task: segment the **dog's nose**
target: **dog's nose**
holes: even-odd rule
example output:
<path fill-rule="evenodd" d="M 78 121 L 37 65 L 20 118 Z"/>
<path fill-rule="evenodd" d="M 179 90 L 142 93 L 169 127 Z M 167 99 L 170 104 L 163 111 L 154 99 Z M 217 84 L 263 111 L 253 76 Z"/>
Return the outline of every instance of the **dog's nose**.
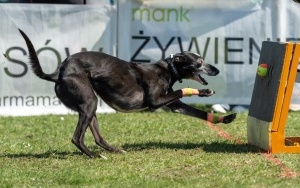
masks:
<path fill-rule="evenodd" d="M 215 67 L 211 65 L 210 66 L 210 76 L 217 76 L 215 75 L 219 74 L 220 71 Z"/>
<path fill-rule="evenodd" d="M 220 71 L 217 69 L 216 70 L 216 74 L 215 75 L 219 74 Z"/>

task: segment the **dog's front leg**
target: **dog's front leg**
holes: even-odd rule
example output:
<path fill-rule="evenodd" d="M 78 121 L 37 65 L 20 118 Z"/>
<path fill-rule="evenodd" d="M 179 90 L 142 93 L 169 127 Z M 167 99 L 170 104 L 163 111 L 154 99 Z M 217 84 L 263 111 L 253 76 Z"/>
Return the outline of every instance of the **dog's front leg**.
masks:
<path fill-rule="evenodd" d="M 226 123 L 224 124 L 230 123 L 236 118 L 236 114 L 231 114 L 226 116 L 218 115 L 210 113 L 205 112 L 201 110 L 194 108 L 180 101 L 176 101 L 176 102 L 166 105 L 175 113 L 179 113 L 190 116 L 202 119 L 203 120 L 208 121 L 212 123 Z"/>
<path fill-rule="evenodd" d="M 148 105 L 151 111 L 154 111 L 159 108 L 170 103 L 172 103 L 178 100 L 183 97 L 195 95 L 203 97 L 207 97 L 213 95 L 215 92 L 209 89 L 204 89 L 200 90 L 189 88 L 185 88 L 183 89 L 174 91 L 169 89 L 168 93 L 160 96 L 156 95 L 152 95 L 148 98 L 150 99 L 148 103 Z M 157 92 L 151 92 L 154 93 L 159 93 Z"/>
<path fill-rule="evenodd" d="M 190 116 L 202 119 L 203 120 L 208 121 L 212 123 L 226 123 L 226 124 L 231 122 L 236 118 L 236 114 L 232 114 L 225 116 L 208 113 L 198 109 L 196 109 L 178 100 L 174 102 L 166 105 L 173 111 L 171 112 L 179 113 Z M 188 88 L 184 88 L 183 90 L 182 88 L 182 97 L 195 95 L 207 97 L 208 96 L 210 96 L 215 93 L 212 90 L 208 89 L 199 90 L 195 89 Z"/>
<path fill-rule="evenodd" d="M 201 97 L 207 97 L 212 95 L 216 93 L 215 92 L 209 89 L 203 89 L 201 90 L 189 88 L 180 89 L 182 90 L 182 97 L 190 96 L 195 95 L 197 95 Z"/>

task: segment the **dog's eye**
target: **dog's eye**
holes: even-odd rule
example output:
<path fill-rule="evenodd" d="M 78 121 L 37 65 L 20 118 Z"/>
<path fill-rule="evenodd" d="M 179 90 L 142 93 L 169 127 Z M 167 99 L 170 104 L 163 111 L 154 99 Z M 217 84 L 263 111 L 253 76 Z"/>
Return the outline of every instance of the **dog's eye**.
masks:
<path fill-rule="evenodd" d="M 197 62 L 197 66 L 198 68 L 201 67 L 204 62 L 203 59 L 199 59 Z"/>

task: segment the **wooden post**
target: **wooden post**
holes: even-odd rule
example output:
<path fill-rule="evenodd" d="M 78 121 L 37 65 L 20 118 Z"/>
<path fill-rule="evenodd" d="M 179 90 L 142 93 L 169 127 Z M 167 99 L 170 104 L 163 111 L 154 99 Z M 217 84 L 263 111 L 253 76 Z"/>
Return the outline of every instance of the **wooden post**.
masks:
<path fill-rule="evenodd" d="M 247 123 L 247 135 L 249 144 L 255 145 L 271 153 L 300 153 L 300 137 L 285 137 L 285 128 L 291 99 L 297 72 L 300 54 L 300 44 L 292 43 L 283 43 L 267 41 L 263 42 L 258 65 L 263 64 L 268 64 L 268 71 L 266 77 L 256 76 L 249 112 Z"/>

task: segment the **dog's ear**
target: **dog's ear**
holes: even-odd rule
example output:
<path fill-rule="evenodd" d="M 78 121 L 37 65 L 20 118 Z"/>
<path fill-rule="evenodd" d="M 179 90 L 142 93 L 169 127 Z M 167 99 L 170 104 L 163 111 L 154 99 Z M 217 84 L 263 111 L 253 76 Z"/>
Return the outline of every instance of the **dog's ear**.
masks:
<path fill-rule="evenodd" d="M 183 62 L 187 61 L 186 57 L 183 55 L 177 55 L 175 56 L 174 57 L 174 62 Z"/>

